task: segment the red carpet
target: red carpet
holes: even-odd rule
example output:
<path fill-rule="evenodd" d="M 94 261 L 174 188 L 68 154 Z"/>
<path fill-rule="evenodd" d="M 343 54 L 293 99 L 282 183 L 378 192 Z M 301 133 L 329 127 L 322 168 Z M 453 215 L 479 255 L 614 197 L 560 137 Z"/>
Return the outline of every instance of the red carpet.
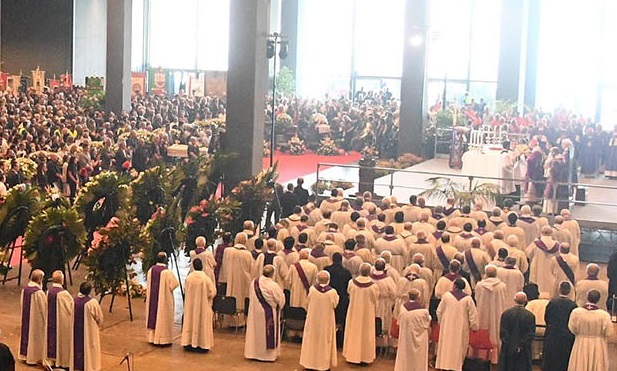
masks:
<path fill-rule="evenodd" d="M 333 156 L 324 156 L 318 155 L 312 152 L 308 151 L 303 155 L 298 156 L 282 153 L 277 150 L 274 155 L 274 162 L 278 162 L 278 169 L 279 175 L 278 182 L 282 184 L 295 181 L 299 177 L 308 175 L 316 172 L 318 163 L 330 163 L 340 165 L 345 165 L 355 163 L 361 158 L 361 154 L 357 152 L 351 152 L 347 155 Z M 269 166 L 269 157 L 263 157 L 263 167 L 266 168 Z M 319 170 L 324 170 L 329 167 L 322 166 Z"/>

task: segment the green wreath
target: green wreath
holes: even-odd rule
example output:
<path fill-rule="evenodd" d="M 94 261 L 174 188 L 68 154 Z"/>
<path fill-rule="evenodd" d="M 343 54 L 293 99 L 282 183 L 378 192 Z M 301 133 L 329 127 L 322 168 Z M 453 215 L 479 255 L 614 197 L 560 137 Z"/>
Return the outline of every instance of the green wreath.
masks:
<path fill-rule="evenodd" d="M 167 174 L 165 166 L 161 165 L 147 170 L 141 173 L 138 177 L 130 183 L 131 191 L 131 203 L 134 208 L 135 214 L 142 225 L 145 225 L 158 208 L 164 206 L 169 193 L 167 186 L 163 180 L 165 179 Z"/>
<path fill-rule="evenodd" d="M 142 241 L 140 238 L 140 231 L 141 227 L 138 221 L 128 217 L 124 217 L 116 220 L 105 227 L 97 229 L 101 238 L 90 247 L 84 262 L 88 270 L 88 279 L 92 280 L 96 292 L 100 294 L 109 290 L 117 294 L 121 293 L 122 286 L 126 284 L 127 272 L 127 266 L 134 264 L 133 254 L 140 249 Z"/>
<path fill-rule="evenodd" d="M 160 208 L 155 212 L 142 230 L 139 237 L 141 241 L 140 248 L 140 255 L 142 262 L 142 269 L 144 276 L 148 271 L 155 263 L 156 255 L 160 252 L 165 252 L 169 255 L 175 253 L 180 243 L 179 235 L 181 231 L 181 223 L 178 206 L 172 203 L 167 210 Z"/>
<path fill-rule="evenodd" d="M 28 224 L 34 215 L 37 215 L 40 209 L 40 193 L 37 187 L 25 188 L 21 186 L 17 186 L 10 189 L 5 201 L 0 207 L 0 251 L 10 243 L 14 241 L 19 237 L 24 235 Z"/>
<path fill-rule="evenodd" d="M 52 208 L 43 211 L 33 218 L 25 233 L 24 252 L 27 259 L 33 268 L 41 269 L 49 275 L 56 269 L 63 269 L 67 262 L 78 254 L 84 245 L 86 238 L 86 232 L 82 220 L 74 209 L 58 208 Z"/>
<path fill-rule="evenodd" d="M 105 171 L 100 174 L 92 178 L 80 191 L 74 205 L 75 209 L 84 220 L 84 225 L 90 234 L 98 227 L 104 226 L 115 216 L 120 212 L 128 210 L 129 192 L 129 185 L 130 177 L 125 175 L 119 175 L 114 172 Z"/>

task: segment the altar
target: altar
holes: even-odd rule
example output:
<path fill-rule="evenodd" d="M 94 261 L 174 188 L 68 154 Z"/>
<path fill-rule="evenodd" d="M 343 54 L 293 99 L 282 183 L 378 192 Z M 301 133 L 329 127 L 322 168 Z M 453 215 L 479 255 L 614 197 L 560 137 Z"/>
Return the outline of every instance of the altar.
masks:
<path fill-rule="evenodd" d="M 488 149 L 484 151 L 469 150 L 462 155 L 462 167 L 461 174 L 468 175 L 483 177 L 497 178 L 501 177 L 501 160 L 500 156 L 501 152 L 500 148 L 496 149 Z M 499 183 L 496 181 L 491 181 L 487 179 L 479 181 L 484 182 Z"/>

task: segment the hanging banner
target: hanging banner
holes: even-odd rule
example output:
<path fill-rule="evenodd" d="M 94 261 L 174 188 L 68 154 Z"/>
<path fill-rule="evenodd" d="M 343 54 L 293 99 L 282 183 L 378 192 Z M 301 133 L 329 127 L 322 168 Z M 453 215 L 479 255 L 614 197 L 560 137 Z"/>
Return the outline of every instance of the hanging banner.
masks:
<path fill-rule="evenodd" d="M 49 79 L 48 81 L 48 85 L 51 91 L 54 91 L 60 87 L 60 80 L 53 78 L 55 79 Z"/>
<path fill-rule="evenodd" d="M 74 86 L 73 85 L 72 75 L 68 73 L 64 74 L 61 74 L 60 77 L 60 87 L 64 89 L 70 89 Z"/>
<path fill-rule="evenodd" d="M 19 89 L 21 82 L 21 75 L 9 75 L 7 81 L 7 91 L 14 93 L 19 91 Z"/>
<path fill-rule="evenodd" d="M 37 69 L 31 71 L 32 77 L 32 89 L 38 93 L 42 93 L 44 89 L 45 85 L 45 71 L 40 70 L 37 66 Z"/>
<path fill-rule="evenodd" d="M 198 74 L 190 74 L 189 79 L 189 87 L 187 93 L 190 95 L 197 97 L 204 97 L 205 80 L 205 76 L 203 72 Z"/>
<path fill-rule="evenodd" d="M 91 76 L 93 77 L 86 77 L 85 81 L 86 83 L 86 88 L 89 96 L 90 95 L 98 95 L 103 94 L 104 90 L 104 78 L 102 77 L 97 77 Z"/>
<path fill-rule="evenodd" d="M 6 91 L 8 86 L 9 73 L 1 72 L 0 75 L 0 91 Z"/>
<path fill-rule="evenodd" d="M 150 93 L 156 95 L 166 95 L 166 83 L 167 79 L 166 72 L 161 68 L 156 69 L 151 69 L 149 75 L 149 79 Z"/>
<path fill-rule="evenodd" d="M 145 78 L 146 74 L 143 72 L 132 72 L 131 75 L 131 95 L 134 96 L 138 94 L 144 94 L 145 92 Z"/>
<path fill-rule="evenodd" d="M 205 91 L 208 96 L 215 97 L 221 97 L 226 96 L 227 88 L 227 72 L 223 71 L 209 71 L 205 73 Z"/>

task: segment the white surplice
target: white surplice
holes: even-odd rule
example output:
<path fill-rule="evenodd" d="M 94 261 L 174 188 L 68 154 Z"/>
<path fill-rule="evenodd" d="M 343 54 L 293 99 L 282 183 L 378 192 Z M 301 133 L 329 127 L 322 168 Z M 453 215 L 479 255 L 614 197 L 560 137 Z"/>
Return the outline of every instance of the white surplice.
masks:
<path fill-rule="evenodd" d="M 244 354 L 244 358 L 265 361 L 275 361 L 280 352 L 280 314 L 285 303 L 285 297 L 283 291 L 279 285 L 273 280 L 264 276 L 255 279 L 259 281 L 259 288 L 266 302 L 272 309 L 277 347 L 273 349 L 267 349 L 266 340 L 266 313 L 264 308 L 258 299 L 254 285 L 254 282 L 251 282 L 249 290 L 250 307 L 247 321 Z"/>
<path fill-rule="evenodd" d="M 300 365 L 308 369 L 319 370 L 327 370 L 337 366 L 336 330 L 335 315 L 334 311 L 339 301 L 339 297 L 337 293 L 334 289 L 330 288 L 323 292 L 312 286 L 309 291 L 307 299 L 308 303 L 307 317 L 304 328 L 300 358 Z"/>
<path fill-rule="evenodd" d="M 376 314 L 376 303 L 379 293 L 379 289 L 372 281 L 370 277 L 360 276 L 348 282 L 349 304 L 346 319 L 343 350 L 342 354 L 346 361 L 352 363 L 372 363 L 376 355 L 375 322 Z"/>
<path fill-rule="evenodd" d="M 502 267 L 504 268 L 499 267 L 497 270 L 497 278 L 506 284 L 506 305 L 505 310 L 515 306 L 514 298 L 516 293 L 521 292 L 524 286 L 524 276 L 519 269 L 514 268 Z"/>
<path fill-rule="evenodd" d="M 194 271 L 186 277 L 185 286 L 184 319 L 182 329 L 181 345 L 204 349 L 211 349 L 213 346 L 213 320 L 212 301 L 216 293 L 216 288 L 214 283 L 206 273 L 202 271 Z"/>
<path fill-rule="evenodd" d="M 400 327 L 399 334 L 398 347 L 394 371 L 428 371 L 428 339 L 429 341 L 428 331 L 431 321 L 431 317 L 427 308 L 408 310 L 402 304 L 398 310 L 399 314 L 398 323 Z"/>
<path fill-rule="evenodd" d="M 84 367 L 83 371 L 96 371 L 101 370 L 101 349 L 100 330 L 103 325 L 103 313 L 98 301 L 94 299 L 90 299 L 84 306 L 84 360 Z M 79 371 L 75 368 L 74 361 L 74 341 L 71 344 L 71 362 L 70 371 Z M 77 297 L 80 298 L 85 297 L 80 293 Z M 74 323 L 72 327 L 74 328 Z"/>
<path fill-rule="evenodd" d="M 251 275 L 252 265 L 254 261 L 251 253 L 242 245 L 235 245 L 234 247 L 228 248 L 224 251 L 223 267 L 226 275 L 224 280 L 227 284 L 226 292 L 226 296 L 235 298 L 237 311 L 243 311 L 245 299 L 249 297 L 249 287 L 252 279 Z M 229 316 L 225 316 L 225 324 L 243 326 L 244 324 L 244 318 L 241 316 L 236 320 L 231 321 Z"/>
<path fill-rule="evenodd" d="M 71 362 L 71 346 L 73 339 L 72 329 L 74 300 L 70 293 L 62 288 L 62 285 L 54 283 L 51 287 L 56 287 L 63 290 L 56 294 L 56 322 L 55 326 L 56 332 L 56 351 L 54 357 L 48 357 L 56 367 L 69 367 Z"/>
<path fill-rule="evenodd" d="M 296 266 L 295 264 L 290 266 L 286 281 L 290 288 L 290 301 L 289 305 L 292 307 L 301 307 L 305 309 L 307 308 L 307 298 L 308 292 L 301 280 Z M 305 259 L 302 259 L 297 262 L 307 278 L 309 287 L 315 283 L 318 271 L 316 266 L 312 263 Z"/>
<path fill-rule="evenodd" d="M 609 365 L 608 338 L 613 334 L 613 325 L 609 314 L 602 309 L 590 310 L 583 308 L 577 308 L 572 311 L 569 319 L 568 328 L 575 336 L 575 340 L 570 357 L 568 371 L 591 371 L 610 370 Z"/>
<path fill-rule="evenodd" d="M 47 305 L 47 297 L 38 284 L 30 282 L 26 285 L 30 288 L 38 288 L 35 292 L 31 293 L 30 298 L 29 318 L 24 318 L 23 312 L 24 308 L 24 292 L 22 291 L 21 303 L 22 311 L 21 325 L 23 334 L 23 327 L 28 325 L 27 340 L 27 345 L 26 352 L 22 352 L 21 346 L 19 352 L 19 360 L 25 360 L 27 364 L 32 365 L 45 359 L 46 348 L 44 339 L 46 335 Z M 20 338 L 20 343 L 24 340 Z"/>
<path fill-rule="evenodd" d="M 156 321 L 155 330 L 147 329 L 147 342 L 155 344 L 168 344 L 172 343 L 173 339 L 172 333 L 174 320 L 174 309 L 175 305 L 173 291 L 179 286 L 179 282 L 171 270 L 165 268 L 160 275 Z M 147 280 L 148 284 L 146 306 L 146 323 L 148 323 L 149 313 L 149 306 L 152 292 L 151 283 L 152 268 L 148 271 Z M 163 264 L 156 264 L 162 266 L 166 266 Z"/>
<path fill-rule="evenodd" d="M 216 262 L 212 253 L 212 252 L 206 249 L 202 252 L 198 253 L 194 250 L 190 251 L 190 258 L 191 262 L 189 272 L 193 272 L 193 267 L 192 262 L 196 259 L 202 260 L 203 270 L 214 283 L 215 281 L 214 269 L 216 266 Z"/>
<path fill-rule="evenodd" d="M 495 347 L 493 352 L 491 352 L 491 362 L 496 365 L 499 357 L 498 350 L 500 343 L 500 322 L 501 314 L 508 308 L 506 304 L 507 300 L 506 295 L 507 291 L 506 284 L 495 277 L 489 277 L 479 282 L 475 288 L 475 296 L 477 305 L 478 317 L 478 325 L 480 330 L 488 330 L 491 342 Z"/>

